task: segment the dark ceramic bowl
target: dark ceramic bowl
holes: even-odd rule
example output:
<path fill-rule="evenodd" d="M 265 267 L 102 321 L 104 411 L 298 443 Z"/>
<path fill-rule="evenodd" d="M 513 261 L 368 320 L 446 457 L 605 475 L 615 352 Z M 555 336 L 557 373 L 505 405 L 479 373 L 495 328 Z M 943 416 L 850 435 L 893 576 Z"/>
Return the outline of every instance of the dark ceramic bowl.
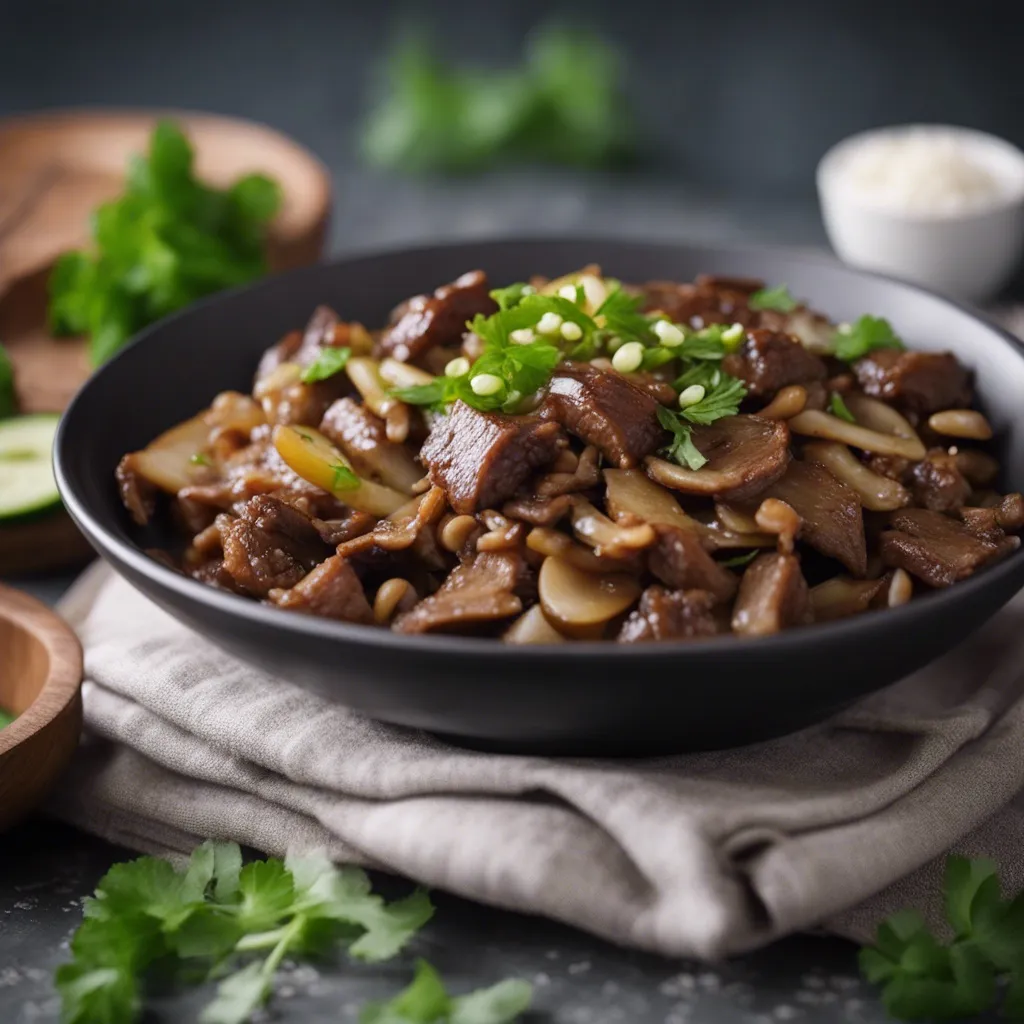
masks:
<path fill-rule="evenodd" d="M 248 390 L 260 352 L 325 302 L 346 317 L 378 325 L 397 301 L 480 266 L 499 284 L 537 273 L 556 275 L 594 261 L 622 280 L 690 279 L 700 271 L 755 276 L 782 283 L 841 321 L 867 312 L 888 317 L 912 347 L 950 349 L 976 371 L 979 394 L 998 434 L 1008 489 L 1024 490 L 1024 351 L 1018 342 L 971 311 L 916 287 L 787 252 L 625 242 L 541 239 L 447 245 L 353 258 L 294 272 L 205 302 L 146 331 L 88 382 L 65 414 L 56 445 L 57 478 L 68 509 L 100 554 L 133 584 L 185 624 L 252 664 L 375 717 L 490 746 L 536 751 L 643 753 L 734 745 L 800 728 L 928 663 L 967 637 L 1024 585 L 1024 550 L 965 582 L 902 607 L 753 640 L 726 637 L 694 643 L 629 646 L 590 642 L 548 647 L 506 647 L 496 641 L 445 636 L 406 636 L 289 613 L 216 590 L 175 573 L 144 554 L 143 548 L 171 540 L 133 527 L 118 498 L 113 472 L 121 454 L 144 446 L 160 432 L 195 413 L 223 389 Z"/>

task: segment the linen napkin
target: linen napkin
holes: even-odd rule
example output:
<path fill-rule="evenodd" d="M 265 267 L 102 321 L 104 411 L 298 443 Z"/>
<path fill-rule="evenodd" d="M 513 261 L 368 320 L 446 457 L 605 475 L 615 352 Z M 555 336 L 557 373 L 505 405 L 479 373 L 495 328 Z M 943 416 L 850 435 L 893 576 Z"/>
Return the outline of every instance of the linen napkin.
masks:
<path fill-rule="evenodd" d="M 85 644 L 87 739 L 54 802 L 55 813 L 90 831 L 142 852 L 185 853 L 204 837 L 229 838 L 278 856 L 290 848 L 323 847 L 336 859 L 381 868 L 482 902 L 559 919 L 617 942 L 667 954 L 712 958 L 753 948 L 785 933 L 821 926 L 857 938 L 865 937 L 879 916 L 905 905 L 929 906 L 937 891 L 941 856 L 951 846 L 996 857 L 1014 888 L 1024 884 L 1024 660 L 1024 596 L 1006 608 L 961 648 L 904 681 L 818 727 L 745 749 L 632 761 L 567 759 L 498 755 L 458 749 L 421 732 L 379 724 L 238 662 L 180 625 L 103 567 L 93 566 L 68 596 L 62 608 Z"/>

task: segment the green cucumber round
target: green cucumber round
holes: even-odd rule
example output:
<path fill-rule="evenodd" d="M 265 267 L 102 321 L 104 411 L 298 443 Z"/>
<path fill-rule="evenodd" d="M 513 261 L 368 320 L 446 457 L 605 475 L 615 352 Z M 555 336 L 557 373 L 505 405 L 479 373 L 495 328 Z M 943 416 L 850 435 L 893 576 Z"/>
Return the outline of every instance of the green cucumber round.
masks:
<path fill-rule="evenodd" d="M 52 468 L 52 450 L 59 417 L 51 414 L 37 414 L 0 420 L 0 522 L 10 521 L 41 514 L 59 507 L 60 500 Z"/>

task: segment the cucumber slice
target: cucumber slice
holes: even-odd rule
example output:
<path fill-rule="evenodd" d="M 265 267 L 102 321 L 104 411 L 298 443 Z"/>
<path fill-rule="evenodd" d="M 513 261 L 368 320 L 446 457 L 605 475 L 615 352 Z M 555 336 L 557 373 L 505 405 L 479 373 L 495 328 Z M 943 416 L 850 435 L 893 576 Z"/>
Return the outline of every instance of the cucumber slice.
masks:
<path fill-rule="evenodd" d="M 40 414 L 0 420 L 0 521 L 11 520 L 48 511 L 61 505 L 52 467 L 52 452 L 54 437 L 59 420 L 58 415 Z"/>

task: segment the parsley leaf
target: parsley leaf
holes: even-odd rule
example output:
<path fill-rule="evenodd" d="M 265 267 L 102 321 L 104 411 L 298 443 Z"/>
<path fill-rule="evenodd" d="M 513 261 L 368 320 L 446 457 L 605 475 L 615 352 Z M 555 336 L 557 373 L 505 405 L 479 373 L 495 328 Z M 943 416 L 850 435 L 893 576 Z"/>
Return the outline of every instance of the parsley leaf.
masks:
<path fill-rule="evenodd" d="M 535 292 L 534 287 L 526 282 L 517 282 L 503 288 L 495 289 L 490 291 L 490 296 L 498 305 L 500 310 L 504 311 L 513 308 L 519 304 L 525 296 Z"/>
<path fill-rule="evenodd" d="M 436 970 L 424 960 L 416 962 L 414 979 L 409 986 L 389 1001 L 372 1003 L 363 1008 L 359 1018 L 359 1024 L 510 1024 L 529 1008 L 532 998 L 532 987 L 525 981 L 511 978 L 494 986 L 457 997 L 450 996 Z"/>
<path fill-rule="evenodd" d="M 328 379 L 344 369 L 351 355 L 351 349 L 347 347 L 323 346 L 319 351 L 315 360 L 302 371 L 300 379 L 305 383 L 311 383 Z"/>
<path fill-rule="evenodd" d="M 194 177 L 192 146 L 173 122 L 161 121 L 153 130 L 146 156 L 134 157 L 129 166 L 124 194 L 96 208 L 93 219 L 93 249 L 66 253 L 57 260 L 49 280 L 49 322 L 56 335 L 90 334 L 90 357 L 96 366 L 110 357 L 139 329 L 204 296 L 249 281 L 266 273 L 266 227 L 280 205 L 281 195 L 278 185 L 262 175 L 247 175 L 223 191 L 208 187 Z"/>
<path fill-rule="evenodd" d="M 673 440 L 662 450 L 666 457 L 694 471 L 699 470 L 708 461 L 693 444 L 690 427 L 680 422 L 678 417 L 666 407 L 659 405 L 657 411 L 658 422 L 673 434 Z"/>
<path fill-rule="evenodd" d="M 330 466 L 332 473 L 331 489 L 335 491 L 342 490 L 353 490 L 358 489 L 361 485 L 360 477 L 349 467 L 341 463 L 335 463 Z"/>
<path fill-rule="evenodd" d="M 610 289 L 601 305 L 595 313 L 595 319 L 603 317 L 605 328 L 625 341 L 636 340 L 648 345 L 655 343 L 656 338 L 652 330 L 652 319 L 639 311 L 644 297 L 631 295 L 623 290 L 620 283 L 609 281 Z"/>
<path fill-rule="evenodd" d="M 750 297 L 748 303 L 749 307 L 754 310 L 771 310 L 788 313 L 798 308 L 800 303 L 790 295 L 787 285 L 781 285 L 776 287 L 762 289 L 753 293 Z"/>
<path fill-rule="evenodd" d="M 829 409 L 832 414 L 838 418 L 850 423 L 856 423 L 856 419 L 847 406 L 839 392 L 832 392 L 829 402 Z"/>
<path fill-rule="evenodd" d="M 888 320 L 867 315 L 863 315 L 846 330 L 841 328 L 834 336 L 834 355 L 839 359 L 846 362 L 853 362 L 878 349 L 901 349 L 905 347 L 901 339 L 897 336 Z"/>
<path fill-rule="evenodd" d="M 738 414 L 740 404 L 747 395 L 747 389 L 741 381 L 726 374 L 721 374 L 719 383 L 708 390 L 701 401 L 682 410 L 681 415 L 691 422 L 704 425 L 709 424 L 721 418 Z"/>
<path fill-rule="evenodd" d="M 976 1018 L 995 1002 L 1000 977 L 1008 983 L 1003 1004 L 1003 1014 L 1020 1020 L 1024 1007 L 1024 895 L 1011 900 L 1002 899 L 995 864 L 988 860 L 949 856 L 943 886 L 946 912 L 954 937 L 950 944 L 938 943 L 918 913 L 904 910 L 879 924 L 874 945 L 860 950 L 860 968 L 869 982 L 883 986 L 882 1000 L 891 1016 L 904 1020 Z"/>
<path fill-rule="evenodd" d="M 13 365 L 8 354 L 2 345 L 0 345 L 0 420 L 15 415 L 17 408 Z"/>

